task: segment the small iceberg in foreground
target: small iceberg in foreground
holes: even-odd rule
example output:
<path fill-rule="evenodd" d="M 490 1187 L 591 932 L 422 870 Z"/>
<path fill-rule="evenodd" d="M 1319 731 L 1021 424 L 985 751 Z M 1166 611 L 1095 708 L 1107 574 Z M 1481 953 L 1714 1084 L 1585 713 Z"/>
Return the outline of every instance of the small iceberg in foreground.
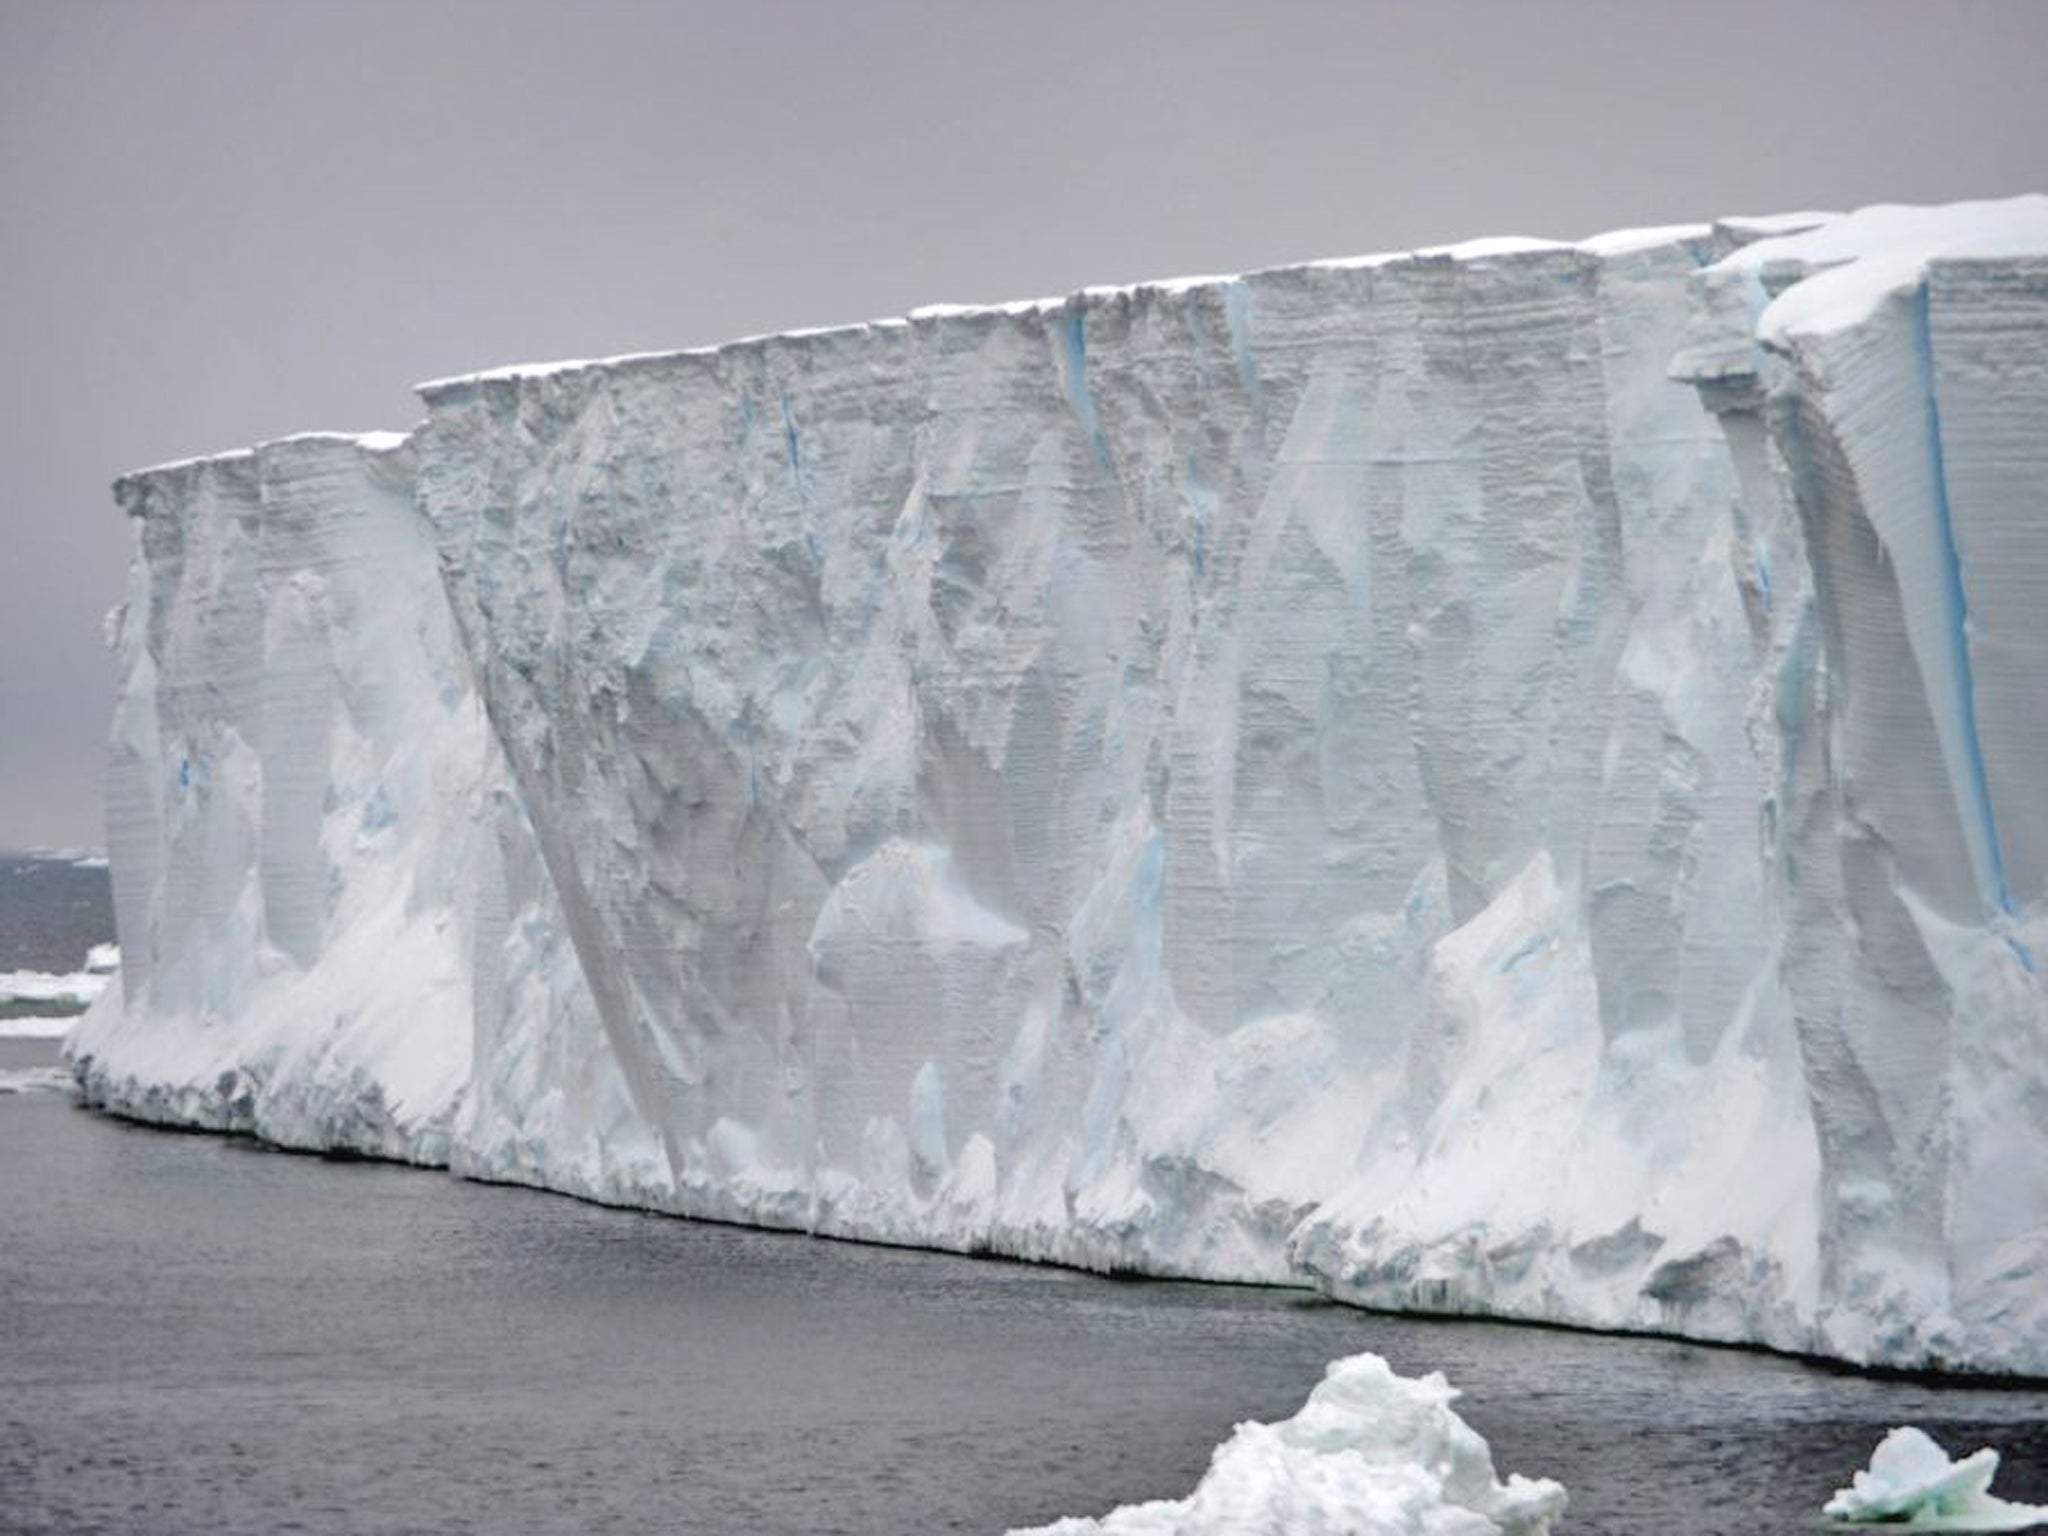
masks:
<path fill-rule="evenodd" d="M 1918 1427 L 1906 1426 L 1891 1430 L 1878 1445 L 1867 1470 L 1856 1472 L 1850 1487 L 1836 1491 L 1822 1511 L 1839 1522 L 1890 1523 L 1912 1529 L 1952 1531 L 2017 1531 L 2048 1523 L 2048 1507 L 2015 1503 L 1994 1497 L 1987 1491 L 1999 1464 L 1999 1452 L 1986 1447 L 1956 1462 L 1935 1441 Z"/>
<path fill-rule="evenodd" d="M 1298 1414 L 1277 1424 L 1242 1422 L 1215 1452 L 1207 1472 L 1189 1497 L 1124 1506 L 1099 1519 L 1071 1517 L 1015 1536 L 1219 1536 L 1282 1531 L 1301 1536 L 1545 1536 L 1564 1510 L 1567 1492 L 1558 1482 L 1514 1476 L 1497 1482 L 1488 1443 L 1449 1407 L 1458 1394 L 1439 1372 L 1415 1380 L 1399 1376 L 1378 1355 L 1364 1353 L 1333 1362 Z"/>

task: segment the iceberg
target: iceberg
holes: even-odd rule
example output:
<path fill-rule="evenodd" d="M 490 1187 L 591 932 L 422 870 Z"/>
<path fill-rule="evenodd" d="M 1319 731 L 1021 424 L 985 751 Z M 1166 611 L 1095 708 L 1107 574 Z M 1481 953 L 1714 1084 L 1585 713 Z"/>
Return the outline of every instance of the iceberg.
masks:
<path fill-rule="evenodd" d="M 1207 1472 L 1187 1499 L 1124 1506 L 1099 1519 L 1069 1518 L 1011 1536 L 1234 1536 L 1248 1532 L 1286 1532 L 1293 1536 L 1452 1536 L 1545 1536 L 1567 1506 L 1566 1490 L 1557 1482 L 1511 1475 L 1505 1484 L 1497 1481 L 1488 1445 L 1449 1407 L 1459 1394 L 1436 1372 L 1417 1380 L 1398 1376 L 1381 1357 L 1367 1353 L 1334 1361 L 1297 1415 L 1275 1424 L 1243 1422 L 1215 1452 Z"/>
<path fill-rule="evenodd" d="M 1999 1499 L 1987 1492 L 2001 1459 L 1996 1451 L 1987 1447 L 1953 1462 L 1935 1441 L 1918 1427 L 1904 1426 L 1890 1430 L 1874 1452 L 1869 1469 L 1855 1473 L 1851 1488 L 1836 1491 L 1822 1511 L 1834 1520 L 1856 1523 L 1885 1523 L 1915 1530 L 1974 1531 L 2015 1531 L 2048 1524 L 2048 1506 L 2033 1506 Z"/>
<path fill-rule="evenodd" d="M 110 635 L 119 661 L 107 822 L 123 967 L 66 1046 L 90 1101 L 125 1114 L 397 1157 L 669 1212 L 1142 1273 L 1314 1285 L 1359 1304 L 1673 1333 L 1901 1366 L 2048 1373 L 2048 830 L 2038 600 L 2048 573 L 2048 197 L 1732 220 L 1562 242 L 1507 240 L 1132 287 L 601 361 L 517 367 L 426 384 L 414 433 L 302 437 L 136 473 L 116 485 L 139 547 Z"/>

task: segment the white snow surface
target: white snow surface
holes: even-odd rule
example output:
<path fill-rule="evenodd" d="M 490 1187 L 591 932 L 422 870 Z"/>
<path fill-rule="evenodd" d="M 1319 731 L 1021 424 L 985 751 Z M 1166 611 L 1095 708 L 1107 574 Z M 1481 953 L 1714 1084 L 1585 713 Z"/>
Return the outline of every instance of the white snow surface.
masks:
<path fill-rule="evenodd" d="M 1998 1452 L 1986 1447 L 1956 1462 L 1928 1434 L 1912 1425 L 1890 1430 L 1874 1452 L 1869 1469 L 1855 1473 L 1851 1487 L 1835 1491 L 1822 1512 L 1836 1520 L 1855 1523 L 1881 1523 L 1913 1530 L 1974 1531 L 2018 1531 L 2048 1524 L 2048 1506 L 2034 1506 L 1999 1499 L 1988 1492 L 2000 1461 Z"/>
<path fill-rule="evenodd" d="M 1302 1536 L 1544 1536 L 1566 1508 L 1566 1492 L 1559 1483 L 1511 1475 L 1505 1484 L 1497 1481 L 1488 1445 L 1449 1406 L 1459 1395 L 1438 1372 L 1417 1380 L 1399 1376 L 1378 1356 L 1366 1353 L 1334 1361 L 1297 1415 L 1277 1423 L 1242 1422 L 1214 1454 L 1209 1469 L 1189 1497 L 1120 1507 L 1100 1519 L 1070 1518 L 1012 1536 L 1239 1536 L 1260 1531 Z"/>
<path fill-rule="evenodd" d="M 1131 288 L 425 386 L 429 419 L 408 441 L 312 436 L 132 476 L 116 489 L 140 536 L 124 609 L 108 825 L 125 966 L 68 1045 L 90 1098 L 132 1114 L 400 1156 L 686 1214 L 1155 1273 L 1309 1283 L 1358 1302 L 1757 1342 L 1866 1362 L 2048 1372 L 2048 996 L 2034 958 L 2048 940 L 2048 715 L 2038 708 L 2048 576 L 2048 241 L 2025 198 L 2001 211 L 1883 210 L 1635 230 L 1574 245 L 1517 240 Z M 1878 296 L 1760 336 L 1766 312 L 1847 268 L 1879 273 Z"/>
<path fill-rule="evenodd" d="M 1847 329 L 1865 321 L 1889 298 L 1920 289 L 1932 261 L 2026 257 L 2048 249 L 2048 194 L 1962 204 L 1933 209 L 1888 205 L 1869 208 L 1808 230 L 1759 241 L 1735 253 L 1722 264 L 1727 271 L 1763 274 L 1792 265 L 1811 273 L 1776 298 L 1758 320 L 1758 335 L 1766 344 L 1784 346 L 1794 337 Z"/>

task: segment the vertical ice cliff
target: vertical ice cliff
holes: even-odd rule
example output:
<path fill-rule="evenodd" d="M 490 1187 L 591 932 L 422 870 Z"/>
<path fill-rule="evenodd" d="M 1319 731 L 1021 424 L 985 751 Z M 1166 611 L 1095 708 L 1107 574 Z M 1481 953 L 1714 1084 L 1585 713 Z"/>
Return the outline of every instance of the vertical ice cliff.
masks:
<path fill-rule="evenodd" d="M 130 475 L 115 488 L 139 535 L 128 598 L 109 623 L 123 676 L 113 731 L 108 813 L 118 924 L 128 941 L 120 982 L 79 1026 L 70 1049 L 89 1100 L 140 1118 L 253 1132 L 287 1145 L 347 1150 L 542 1180 L 552 1146 L 591 1162 L 590 1139 L 610 1129 L 611 1167 L 629 1166 L 635 1136 L 609 1119 L 621 1096 L 587 1018 L 589 993 L 559 937 L 559 919 L 478 704 L 414 497 L 414 452 L 400 435 L 308 436 Z"/>
<path fill-rule="evenodd" d="M 1764 820 L 1782 913 L 1781 973 L 1802 1056 L 1821 1154 L 1821 1332 L 1828 1348 L 1858 1358 L 2000 1359 L 2019 1338 L 2034 1369 L 2048 1362 L 2048 996 L 2036 962 L 2048 936 L 2048 731 L 2042 688 L 2048 645 L 2041 582 L 2048 577 L 2048 199 L 1930 209 L 1878 208 L 1746 248 L 1703 276 L 1700 310 L 1676 370 L 1697 381 L 1751 465 L 1745 499 L 1805 559 L 1780 601 L 1791 623 L 1773 701 L 1782 773 Z"/>
<path fill-rule="evenodd" d="M 108 815 L 125 1003 L 103 1002 L 76 1036 L 77 1061 L 90 1099 L 152 1118 L 258 1130 L 283 1142 L 445 1161 L 449 1109 L 470 1067 L 467 1032 L 420 1025 L 467 1008 L 469 970 L 450 920 L 467 861 L 459 826 L 428 825 L 447 771 L 468 772 L 485 739 L 412 512 L 413 455 L 401 437 L 308 437 L 132 475 L 115 488 L 139 535 L 127 601 L 110 622 L 123 674 L 113 733 Z M 439 610 L 442 638 L 420 633 Z"/>
<path fill-rule="evenodd" d="M 144 536 L 126 619 L 111 824 L 125 946 L 154 956 L 80 1033 L 87 1079 L 116 1106 L 382 1150 L 686 1213 L 1156 1272 L 1314 1282 L 1359 1302 L 1660 1329 L 1887 1361 L 2048 1370 L 2048 999 L 2036 969 L 2048 851 L 2034 692 L 2044 638 L 2048 199 L 1726 222 L 1582 242 L 1498 241 L 761 339 L 712 350 L 478 375 L 424 386 L 429 418 L 403 449 L 293 443 L 125 483 Z M 312 517 L 289 469 L 328 463 Z M 178 781 L 197 744 L 207 799 Z M 404 940 L 421 959 L 359 965 Z"/>

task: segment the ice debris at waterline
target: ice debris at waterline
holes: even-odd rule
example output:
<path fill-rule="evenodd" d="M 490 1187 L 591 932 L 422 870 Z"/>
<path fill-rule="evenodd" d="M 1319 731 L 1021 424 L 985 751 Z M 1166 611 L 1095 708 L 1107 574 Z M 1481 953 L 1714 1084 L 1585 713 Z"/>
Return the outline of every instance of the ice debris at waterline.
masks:
<path fill-rule="evenodd" d="M 1856 1472 L 1850 1488 L 1837 1491 L 1824 1507 L 1824 1513 L 1840 1521 L 1896 1523 L 1913 1529 L 1959 1531 L 2015 1531 L 2048 1524 L 2048 1508 L 2001 1500 L 1987 1492 L 2000 1462 L 1997 1450 L 1986 1448 L 1953 1462 L 1936 1441 L 1916 1427 L 1906 1426 L 1891 1430 L 1878 1445 L 1868 1470 Z"/>
<path fill-rule="evenodd" d="M 96 1000 L 107 987 L 113 965 L 104 970 L 91 968 L 80 973 L 58 974 L 29 971 L 0 972 L 0 1007 L 19 1004 L 49 1004 L 82 1008 Z"/>
<path fill-rule="evenodd" d="M 83 1009 L 99 997 L 120 965 L 120 950 L 116 944 L 104 943 L 89 946 L 82 972 L 60 974 L 32 971 L 0 972 L 0 1009 L 21 1005 L 45 1004 Z"/>
<path fill-rule="evenodd" d="M 1511 1475 L 1505 1484 L 1497 1482 L 1488 1444 L 1449 1407 L 1460 1394 L 1437 1372 L 1416 1380 L 1399 1376 L 1377 1355 L 1365 1353 L 1333 1362 L 1296 1416 L 1274 1424 L 1244 1422 L 1215 1452 L 1208 1470 L 1188 1498 L 1124 1506 L 1099 1519 L 1070 1518 L 1012 1536 L 1236 1536 L 1256 1532 L 1285 1532 L 1292 1536 L 1543 1536 L 1564 1511 L 1567 1491 L 1557 1482 Z"/>
<path fill-rule="evenodd" d="M 70 1095 L 78 1093 L 78 1085 L 72 1073 L 58 1065 L 18 1069 L 0 1069 L 0 1095 L 21 1095 L 43 1093 Z"/>
<path fill-rule="evenodd" d="M 1659 1330 L 1896 1364 L 2048 1373 L 2048 793 L 2048 624 L 2048 197 L 1736 220 L 1559 243 L 1519 239 L 1082 294 L 602 362 L 511 369 L 424 386 L 428 419 L 412 435 L 312 436 L 132 474 L 116 488 L 139 538 L 126 601 L 109 623 L 120 667 L 107 813 L 124 973 L 69 1044 L 89 1097 L 122 1113 L 410 1159 L 674 1212 L 1162 1274 L 1308 1283 L 1369 1304 Z"/>
<path fill-rule="evenodd" d="M 61 1038 L 76 1024 L 79 1014 L 105 991 L 120 962 L 120 951 L 115 944 L 97 944 L 89 947 L 84 972 L 63 974 L 24 971 L 0 972 L 0 1038 Z M 58 1008 L 66 1011 L 56 1014 L 31 1014 L 16 1011 L 33 1007 Z"/>
<path fill-rule="evenodd" d="M 59 1015 L 18 1015 L 10 1013 L 0 1013 L 0 1039 L 33 1039 L 56 1040 L 66 1038 L 79 1021 L 80 1013 L 73 1013 Z"/>

